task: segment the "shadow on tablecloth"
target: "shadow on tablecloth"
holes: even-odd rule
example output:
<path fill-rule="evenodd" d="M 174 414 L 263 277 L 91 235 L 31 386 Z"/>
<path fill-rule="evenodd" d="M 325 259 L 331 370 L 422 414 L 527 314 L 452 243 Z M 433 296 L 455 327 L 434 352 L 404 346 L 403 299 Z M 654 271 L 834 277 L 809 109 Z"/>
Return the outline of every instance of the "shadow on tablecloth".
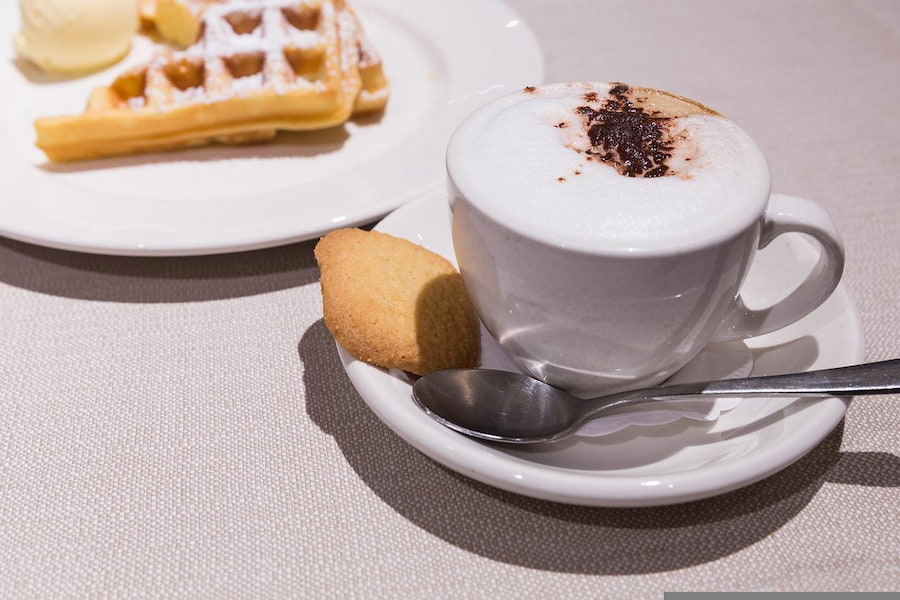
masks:
<path fill-rule="evenodd" d="M 304 362 L 307 412 L 316 425 L 335 438 L 351 467 L 378 496 L 400 514 L 428 532 L 460 548 L 497 561 L 551 571 L 592 574 L 637 574 L 670 571 L 715 560 L 739 551 L 778 531 L 807 505 L 825 482 L 887 487 L 900 487 L 900 458 L 884 452 L 840 452 L 843 423 L 807 456 L 778 474 L 743 489 L 706 500 L 664 507 L 619 509 L 570 506 L 516 495 L 473 481 L 439 465 L 402 441 L 367 408 L 363 401 L 335 403 L 335 378 L 321 375 L 340 368 L 333 339 L 320 319 L 307 330 L 299 345 L 300 359 Z M 356 396 L 348 379 L 341 393 Z"/>
<path fill-rule="evenodd" d="M 85 300 L 140 303 L 196 302 L 249 296 L 302 286 L 317 281 L 318 273 L 312 251 L 315 241 L 259 250 L 215 255 L 184 257 L 136 257 L 99 255 L 46 248 L 0 237 L 0 282 L 17 287 L 49 295 Z"/>

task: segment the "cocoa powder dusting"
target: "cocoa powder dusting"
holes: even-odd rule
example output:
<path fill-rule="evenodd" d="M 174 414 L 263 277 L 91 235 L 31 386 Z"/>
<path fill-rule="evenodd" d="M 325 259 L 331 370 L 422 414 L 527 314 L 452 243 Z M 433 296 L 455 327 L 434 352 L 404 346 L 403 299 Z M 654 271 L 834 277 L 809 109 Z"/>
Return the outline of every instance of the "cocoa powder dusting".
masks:
<path fill-rule="evenodd" d="M 673 142 L 668 134 L 670 118 L 651 115 L 639 106 L 635 106 L 628 96 L 629 86 L 622 84 L 616 84 L 610 89 L 609 96 L 597 110 L 587 105 L 576 108 L 576 113 L 581 116 L 591 147 L 587 153 L 614 167 L 620 174 L 631 177 L 653 178 L 668 175 L 669 167 L 666 163 L 673 151 Z M 596 99 L 596 94 L 590 93 L 583 98 L 589 102 Z"/>

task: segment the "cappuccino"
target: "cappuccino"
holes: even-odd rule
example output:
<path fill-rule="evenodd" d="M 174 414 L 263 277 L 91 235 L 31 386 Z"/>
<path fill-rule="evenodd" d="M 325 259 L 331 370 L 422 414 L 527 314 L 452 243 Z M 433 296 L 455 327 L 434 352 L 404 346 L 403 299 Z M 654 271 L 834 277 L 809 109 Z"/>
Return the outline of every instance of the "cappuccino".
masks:
<path fill-rule="evenodd" d="M 525 89 L 491 103 L 475 112 L 454 134 L 448 150 L 451 182 L 477 207 L 514 230 L 574 249 L 634 252 L 668 251 L 733 236 L 758 218 L 768 199 L 771 176 L 763 156 L 754 141 L 731 121 L 699 103 L 661 91 L 615 83 L 565 83 Z"/>
<path fill-rule="evenodd" d="M 772 331 L 799 320 L 822 303 L 835 288 L 844 268 L 841 239 L 825 210 L 810 200 L 770 193 L 770 173 L 758 146 L 732 122 L 702 104 L 665 92 L 621 84 L 565 83 L 521 90 L 494 101 L 469 116 L 452 136 L 446 155 L 454 250 L 465 286 L 484 325 L 519 367 L 541 380 L 586 396 L 658 383 L 683 366 L 710 341 L 738 340 Z M 823 249 L 818 266 L 784 299 L 764 308 L 750 309 L 741 296 L 741 285 L 757 251 L 778 235 L 797 232 L 810 236 Z"/>

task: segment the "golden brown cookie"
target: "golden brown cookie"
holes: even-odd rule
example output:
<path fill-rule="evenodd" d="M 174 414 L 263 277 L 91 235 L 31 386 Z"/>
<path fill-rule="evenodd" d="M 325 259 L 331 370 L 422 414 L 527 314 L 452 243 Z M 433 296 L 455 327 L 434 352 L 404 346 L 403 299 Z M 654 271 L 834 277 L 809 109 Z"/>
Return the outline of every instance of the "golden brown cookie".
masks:
<path fill-rule="evenodd" d="M 318 242 L 314 253 L 320 269 L 325 324 L 340 345 L 359 360 L 382 367 L 400 369 L 421 375 L 440 369 L 474 367 L 478 365 L 480 349 L 478 321 L 460 275 L 451 263 L 434 252 L 403 239 L 379 232 L 354 229 L 343 229 L 329 233 Z"/>

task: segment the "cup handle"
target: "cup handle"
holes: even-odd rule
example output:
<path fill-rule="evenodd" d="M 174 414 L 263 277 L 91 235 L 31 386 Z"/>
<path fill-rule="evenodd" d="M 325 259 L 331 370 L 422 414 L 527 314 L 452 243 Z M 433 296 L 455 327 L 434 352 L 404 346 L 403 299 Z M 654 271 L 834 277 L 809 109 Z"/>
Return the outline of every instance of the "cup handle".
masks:
<path fill-rule="evenodd" d="M 804 281 L 786 298 L 767 308 L 755 310 L 747 307 L 739 295 L 736 304 L 714 335 L 712 341 L 727 341 L 747 338 L 777 330 L 801 319 L 822 304 L 836 288 L 842 276 L 845 258 L 842 240 L 829 214 L 818 204 L 810 200 L 788 195 L 772 194 L 760 235 L 759 250 L 763 249 L 779 235 L 790 232 L 797 232 L 809 235 L 817 241 L 821 248 L 817 263 Z"/>

